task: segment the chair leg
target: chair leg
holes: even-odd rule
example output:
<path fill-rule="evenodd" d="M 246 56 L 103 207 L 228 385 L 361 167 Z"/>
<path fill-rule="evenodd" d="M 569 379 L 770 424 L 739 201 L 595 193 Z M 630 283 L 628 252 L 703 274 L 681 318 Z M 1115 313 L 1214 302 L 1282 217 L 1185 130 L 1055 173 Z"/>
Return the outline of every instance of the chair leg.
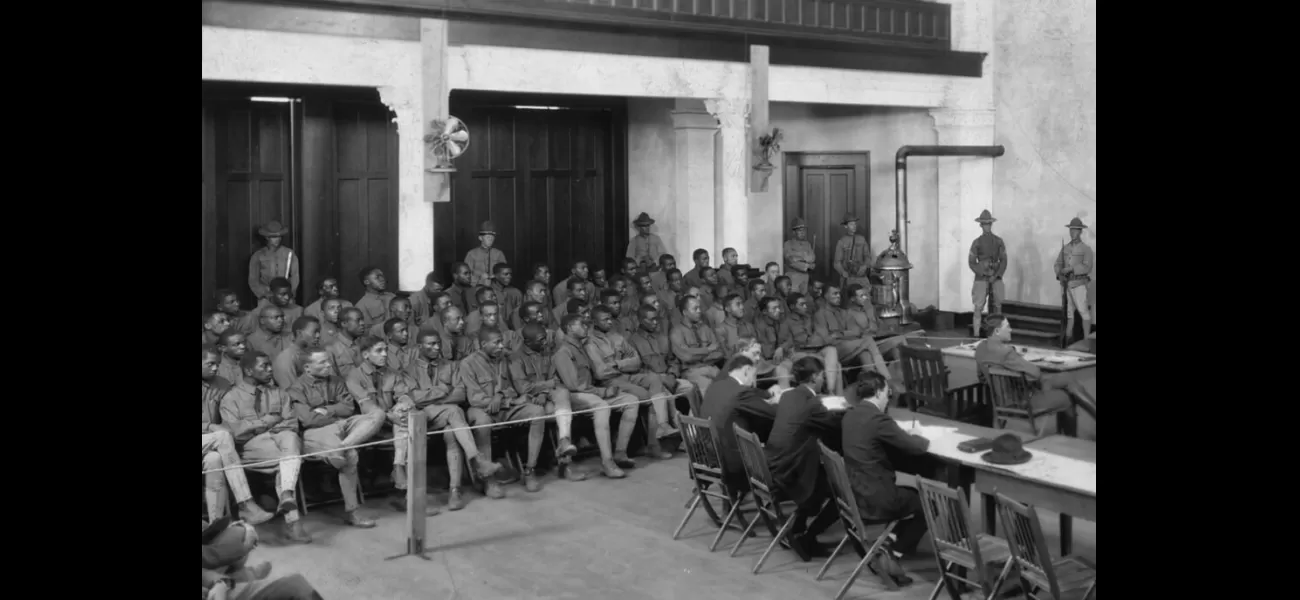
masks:
<path fill-rule="evenodd" d="M 940 559 L 940 579 L 937 583 L 930 600 L 936 600 L 941 589 L 947 589 L 951 600 L 961 600 L 961 587 L 962 583 L 952 579 L 952 572 L 961 568 L 957 564 L 950 562 L 945 566 Z"/>
<path fill-rule="evenodd" d="M 846 533 L 839 544 L 838 544 L 817 574 L 815 580 L 820 581 L 831 564 L 847 543 L 851 536 Z"/>
<path fill-rule="evenodd" d="M 696 495 L 696 497 L 689 500 L 682 508 L 689 508 L 698 498 L 698 494 L 700 494 L 700 489 L 698 485 L 693 488 L 692 493 Z"/>
<path fill-rule="evenodd" d="M 298 508 L 301 512 L 303 516 L 309 515 L 308 511 L 305 493 L 305 488 L 303 482 L 301 470 L 296 484 L 297 500 Z"/>
<path fill-rule="evenodd" d="M 1089 600 L 1095 597 L 1094 595 L 1096 587 L 1096 583 L 1095 578 L 1093 582 L 1089 587 L 1085 593 L 1083 600 Z"/>
<path fill-rule="evenodd" d="M 1009 558 L 996 579 L 990 592 L 986 597 L 987 600 L 994 600 L 997 596 L 1008 577 L 1014 568 L 1015 562 L 1015 558 Z"/>
<path fill-rule="evenodd" d="M 733 546 L 729 556 L 735 557 L 741 545 L 750 537 L 750 533 L 759 522 L 759 518 L 755 518 L 749 522 L 749 526 L 743 531 L 741 536 Z"/>
<path fill-rule="evenodd" d="M 928 600 L 937 600 L 941 591 L 945 588 L 946 582 L 947 569 L 944 566 L 941 559 L 936 559 L 940 566 L 939 581 L 937 581 Z"/>
<path fill-rule="evenodd" d="M 752 574 L 756 574 L 760 571 L 763 564 L 769 556 L 772 551 L 787 534 L 791 530 L 798 513 L 792 513 L 759 559 L 752 570 Z"/>
<path fill-rule="evenodd" d="M 734 502 L 731 509 L 722 523 L 710 547 L 710 552 L 714 551 L 737 514 L 740 504 Z"/>
<path fill-rule="evenodd" d="M 877 553 L 883 551 L 883 546 L 884 540 L 888 538 L 888 534 L 892 531 L 892 523 L 876 540 L 857 565 L 834 598 L 834 600 L 840 600 L 847 592 L 856 579 L 860 574 L 863 568 L 867 566 L 872 557 Z M 888 589 L 894 591 L 899 589 L 897 585 L 893 583 L 892 579 L 889 579 Z"/>
<path fill-rule="evenodd" d="M 688 503 L 689 510 L 674 533 L 672 537 L 673 540 L 677 540 L 681 532 L 698 507 L 700 502 L 702 501 L 702 495 L 697 491 L 692 501 Z"/>

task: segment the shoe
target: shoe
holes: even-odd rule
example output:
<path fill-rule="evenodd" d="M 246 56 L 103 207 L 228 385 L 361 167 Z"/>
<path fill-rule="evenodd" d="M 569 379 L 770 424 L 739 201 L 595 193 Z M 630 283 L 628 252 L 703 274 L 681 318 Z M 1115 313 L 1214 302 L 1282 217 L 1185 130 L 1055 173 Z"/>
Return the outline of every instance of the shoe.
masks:
<path fill-rule="evenodd" d="M 577 453 L 578 449 L 571 441 L 568 437 L 559 439 L 557 449 L 557 457 L 564 458 L 572 457 Z"/>
<path fill-rule="evenodd" d="M 667 460 L 673 458 L 673 454 L 664 450 L 658 443 L 652 443 L 647 446 L 646 452 L 649 457 L 661 460 Z"/>
<path fill-rule="evenodd" d="M 247 568 L 247 570 L 254 580 L 263 580 L 269 575 L 272 570 L 272 565 L 268 562 L 264 562 L 256 566 Z"/>
<path fill-rule="evenodd" d="M 656 437 L 660 439 L 680 434 L 680 431 L 666 423 L 658 425 Z"/>
<path fill-rule="evenodd" d="M 407 512 L 407 504 L 405 490 L 398 490 L 401 495 L 395 495 L 388 501 L 391 508 L 398 512 Z"/>
<path fill-rule="evenodd" d="M 615 453 L 612 461 L 619 467 L 625 469 L 636 468 L 636 463 L 627 456 L 626 451 Z"/>
<path fill-rule="evenodd" d="M 494 480 L 489 479 L 485 484 L 485 495 L 490 498 L 497 499 L 502 499 L 506 495 L 500 483 Z"/>
<path fill-rule="evenodd" d="M 474 460 L 476 471 L 480 478 L 486 480 L 494 475 L 501 469 L 501 464 L 484 459 L 480 456 L 476 456 Z"/>
<path fill-rule="evenodd" d="M 300 520 L 292 523 L 285 523 L 285 529 L 284 536 L 287 542 L 297 544 L 307 544 L 312 542 L 312 539 L 306 532 Z"/>
<path fill-rule="evenodd" d="M 448 509 L 452 511 L 457 511 L 463 509 L 466 504 L 462 496 L 460 488 L 451 488 L 448 500 Z"/>
<path fill-rule="evenodd" d="M 365 529 L 375 528 L 376 522 L 354 511 L 346 511 L 343 517 L 343 522 L 347 525 L 354 527 Z"/>
<path fill-rule="evenodd" d="M 293 510 L 296 510 L 298 506 L 293 492 L 286 491 L 281 493 L 277 511 L 277 513 L 286 513 Z"/>
<path fill-rule="evenodd" d="M 275 515 L 264 510 L 251 500 L 241 505 L 239 511 L 240 519 L 250 525 L 258 525 L 266 522 L 272 519 Z"/>
<path fill-rule="evenodd" d="M 620 479 L 626 477 L 626 473 L 620 468 L 615 460 L 610 459 L 602 461 L 602 471 L 605 476 L 612 479 Z"/>
<path fill-rule="evenodd" d="M 792 535 L 787 537 L 789 548 L 797 554 L 801 561 L 806 563 L 811 561 L 812 557 L 809 546 L 806 539 L 801 535 Z"/>
<path fill-rule="evenodd" d="M 541 485 L 537 478 L 533 469 L 525 469 L 522 477 L 525 489 L 529 492 L 533 493 L 541 490 Z"/>
<path fill-rule="evenodd" d="M 562 478 L 568 481 L 584 481 L 589 477 L 586 473 L 578 470 L 570 463 L 566 462 L 559 465 L 558 468 L 558 475 Z"/>

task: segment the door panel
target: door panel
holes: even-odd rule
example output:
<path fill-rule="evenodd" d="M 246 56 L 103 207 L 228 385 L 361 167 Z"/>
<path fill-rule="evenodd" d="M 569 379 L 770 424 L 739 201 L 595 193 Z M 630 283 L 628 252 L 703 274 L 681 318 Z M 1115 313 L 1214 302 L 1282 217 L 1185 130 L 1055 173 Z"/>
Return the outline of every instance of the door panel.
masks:
<path fill-rule="evenodd" d="M 870 243 L 869 182 L 867 172 L 868 154 L 807 154 L 791 153 L 786 155 L 785 215 L 786 239 L 790 239 L 789 224 L 795 217 L 804 217 L 808 230 L 808 238 L 816 254 L 817 266 L 813 273 L 814 278 L 824 281 L 837 281 L 839 277 L 832 265 L 835 245 L 844 234 L 840 221 L 846 212 L 854 213 L 860 220 L 858 230 Z"/>
<path fill-rule="evenodd" d="M 365 293 L 358 274 L 362 268 L 372 265 L 382 268 L 389 283 L 389 291 L 397 290 L 397 269 L 398 227 L 397 206 L 398 142 L 396 128 L 386 107 L 379 103 L 335 102 L 333 108 L 334 144 L 336 154 L 332 176 L 337 218 L 338 276 L 342 297 L 354 302 Z M 309 297 L 316 298 L 314 289 Z M 315 279 L 307 285 L 317 285 Z"/>

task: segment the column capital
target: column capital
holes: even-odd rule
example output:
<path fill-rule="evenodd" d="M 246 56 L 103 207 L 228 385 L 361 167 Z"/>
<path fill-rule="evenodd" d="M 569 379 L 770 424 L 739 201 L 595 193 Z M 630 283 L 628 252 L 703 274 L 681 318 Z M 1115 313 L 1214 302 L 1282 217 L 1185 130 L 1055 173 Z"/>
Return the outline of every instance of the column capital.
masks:
<path fill-rule="evenodd" d="M 933 109 L 929 111 L 935 122 L 936 129 L 955 128 L 977 128 L 986 127 L 991 128 L 995 126 L 996 113 L 995 109 L 945 109 Z"/>
<path fill-rule="evenodd" d="M 393 111 L 397 116 L 394 120 L 397 125 L 399 135 L 412 135 L 422 138 L 423 134 L 418 103 L 412 91 L 403 87 L 393 86 L 379 86 L 378 90 L 381 102 Z"/>
<path fill-rule="evenodd" d="M 701 111 L 689 110 L 674 110 L 670 112 L 674 129 L 679 130 L 690 130 L 694 129 L 707 130 L 716 130 L 718 125 L 716 120 L 710 113 Z"/>
<path fill-rule="evenodd" d="M 746 125 L 751 107 L 747 100 L 734 98 L 714 98 L 704 100 L 705 108 L 718 120 L 721 127 L 726 128 L 742 128 Z"/>

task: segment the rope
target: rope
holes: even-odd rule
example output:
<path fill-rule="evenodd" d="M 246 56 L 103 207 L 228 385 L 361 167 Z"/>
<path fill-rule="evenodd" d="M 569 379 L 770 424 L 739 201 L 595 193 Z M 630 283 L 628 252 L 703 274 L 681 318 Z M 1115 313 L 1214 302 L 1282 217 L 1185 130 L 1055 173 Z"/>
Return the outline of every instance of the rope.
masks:
<path fill-rule="evenodd" d="M 203 475 L 235 469 L 253 468 L 276 465 L 285 460 L 296 458 L 302 459 L 333 454 L 367 447 L 392 444 L 409 439 L 409 436 L 403 436 L 367 442 L 354 445 L 268 460 L 255 463 L 244 463 L 203 471 Z M 426 436 L 487 428 L 504 427 L 529 423 L 540 420 L 555 419 L 555 414 L 503 422 L 442 429 L 428 432 Z M 571 411 L 569 415 L 576 415 L 640 405 L 661 399 L 670 400 L 680 397 L 684 397 L 686 392 L 676 394 L 655 396 L 644 400 L 612 406 Z M 839 368 L 841 373 L 866 368 L 876 368 L 876 363 L 853 365 Z M 912 336 L 908 339 L 969 340 L 974 340 L 980 338 L 955 338 L 920 336 Z M 756 381 L 776 381 L 778 377 L 773 376 L 756 379 Z M 884 361 L 885 367 L 901 362 L 901 360 Z"/>

